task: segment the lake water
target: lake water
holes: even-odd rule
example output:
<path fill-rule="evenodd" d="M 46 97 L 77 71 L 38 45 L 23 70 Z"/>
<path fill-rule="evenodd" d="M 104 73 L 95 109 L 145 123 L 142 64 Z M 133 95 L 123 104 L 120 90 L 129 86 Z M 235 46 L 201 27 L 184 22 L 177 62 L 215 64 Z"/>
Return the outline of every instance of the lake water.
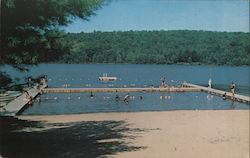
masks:
<path fill-rule="evenodd" d="M 207 86 L 208 80 L 210 77 L 212 80 L 213 87 L 224 90 L 229 91 L 230 82 L 234 81 L 236 85 L 236 93 L 247 95 L 249 96 L 249 67 L 211 66 L 171 65 L 144 65 L 122 64 L 41 64 L 36 67 L 32 67 L 28 73 L 20 73 L 9 67 L 3 68 L 7 71 L 14 77 L 20 77 L 37 76 L 41 74 L 47 74 L 49 79 L 49 87 L 62 87 L 66 84 L 70 87 L 147 87 L 152 85 L 158 87 L 160 83 L 160 78 L 165 76 L 167 84 L 177 86 L 182 82 L 185 81 L 196 84 Z M 23 115 L 40 114 L 56 114 L 75 113 L 98 112 L 129 111 L 150 111 L 175 110 L 214 109 L 249 109 L 249 105 L 243 103 L 233 102 L 229 100 L 222 100 L 222 98 L 215 96 L 210 96 L 206 93 L 202 92 L 187 92 L 183 93 L 129 93 L 130 96 L 134 96 L 130 101 L 128 105 L 124 104 L 123 97 L 128 94 L 122 93 L 117 93 L 122 100 L 118 102 L 115 101 L 115 93 L 96 93 L 94 98 L 90 98 L 88 93 L 59 93 L 43 94 L 41 97 L 41 103 L 36 103 L 27 109 L 22 113 Z M 98 81 L 98 77 L 102 75 L 102 73 L 108 73 L 109 76 L 114 76 L 118 77 L 118 81 L 105 83 Z M 139 99 L 141 95 L 143 99 Z"/>

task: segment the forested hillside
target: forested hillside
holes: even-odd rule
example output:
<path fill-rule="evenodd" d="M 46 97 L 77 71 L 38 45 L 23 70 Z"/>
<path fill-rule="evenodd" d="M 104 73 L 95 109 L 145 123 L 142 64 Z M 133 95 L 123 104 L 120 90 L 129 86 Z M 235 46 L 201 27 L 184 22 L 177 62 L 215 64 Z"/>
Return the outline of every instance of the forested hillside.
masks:
<path fill-rule="evenodd" d="M 168 64 L 181 63 L 204 64 L 229 65 L 249 65 L 249 33 L 212 32 L 206 31 L 129 31 L 125 32 L 104 32 L 82 33 L 74 34 L 76 33 L 70 33 L 66 35 L 63 41 L 64 45 L 63 54 L 57 62 L 68 63 L 122 63 L 145 64 Z"/>

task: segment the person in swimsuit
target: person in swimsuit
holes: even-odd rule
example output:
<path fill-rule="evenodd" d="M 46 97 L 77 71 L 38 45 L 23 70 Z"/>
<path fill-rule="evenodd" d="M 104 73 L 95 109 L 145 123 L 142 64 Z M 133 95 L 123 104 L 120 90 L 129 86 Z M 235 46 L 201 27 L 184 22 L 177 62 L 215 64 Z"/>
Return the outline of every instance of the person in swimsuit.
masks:
<path fill-rule="evenodd" d="M 120 99 L 119 95 L 117 94 L 115 97 L 115 101 L 118 102 Z"/>
<path fill-rule="evenodd" d="M 29 96 L 28 105 L 31 106 L 32 106 L 33 103 L 32 98 L 33 97 Z"/>
<path fill-rule="evenodd" d="M 126 104 L 128 104 L 130 96 L 128 95 L 127 94 L 124 98 L 125 105 Z"/>
<path fill-rule="evenodd" d="M 222 97 L 223 97 L 223 100 L 226 100 L 226 96 L 227 96 L 226 92 L 225 92 Z"/>
<path fill-rule="evenodd" d="M 165 77 L 161 77 L 160 80 L 161 80 L 161 84 L 160 87 L 163 88 L 164 88 L 165 84 Z"/>
<path fill-rule="evenodd" d="M 235 85 L 233 81 L 230 86 L 230 90 L 232 94 L 232 99 L 234 99 L 235 91 Z"/>
<path fill-rule="evenodd" d="M 90 96 L 92 99 L 94 96 L 92 90 Z"/>
<path fill-rule="evenodd" d="M 212 79 L 210 78 L 208 82 L 208 87 L 211 88 L 212 88 Z"/>

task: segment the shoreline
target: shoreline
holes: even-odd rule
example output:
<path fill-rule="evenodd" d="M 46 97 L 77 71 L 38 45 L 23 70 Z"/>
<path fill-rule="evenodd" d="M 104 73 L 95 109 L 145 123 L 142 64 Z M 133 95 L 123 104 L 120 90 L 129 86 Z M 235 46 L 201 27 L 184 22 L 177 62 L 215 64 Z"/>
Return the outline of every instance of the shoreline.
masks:
<path fill-rule="evenodd" d="M 198 109 L 194 110 L 192 109 L 188 110 L 184 109 L 185 110 L 180 110 L 176 109 L 178 110 L 166 110 L 144 111 L 123 111 L 119 112 L 115 111 L 105 112 L 94 112 L 78 113 L 60 114 L 52 114 L 32 115 L 33 114 L 25 115 L 18 115 L 14 117 L 20 119 L 26 120 L 24 119 L 30 119 L 38 117 L 44 117 L 44 118 L 48 117 L 61 116 L 66 116 L 64 117 L 70 116 L 74 116 L 91 115 L 98 115 L 115 114 L 129 114 L 146 113 L 159 113 L 176 112 L 193 112 L 208 111 L 212 112 L 213 111 L 249 111 L 249 115 L 250 113 L 250 109 Z"/>
<path fill-rule="evenodd" d="M 38 65 L 65 65 L 63 64 L 68 65 L 157 65 L 174 66 L 172 65 L 181 66 L 205 66 L 218 67 L 216 66 L 221 67 L 250 67 L 250 65 L 237 65 L 223 64 L 225 65 L 213 64 L 197 63 L 179 63 L 165 64 L 149 63 L 142 64 L 138 63 L 137 64 L 135 63 L 72 63 L 56 62 L 41 62 L 36 65 L 27 65 L 25 66 L 32 67 L 36 67 Z M 8 65 L 7 63 L 6 65 Z"/>
<path fill-rule="evenodd" d="M 183 156 L 193 158 L 199 157 L 210 158 L 249 158 L 249 118 L 250 110 L 199 110 L 195 111 L 191 110 L 182 110 L 180 111 L 141 112 L 103 113 L 68 115 L 44 116 L 37 116 L 19 117 L 19 119 L 34 121 L 42 121 L 50 124 L 57 123 L 89 122 L 110 121 L 125 121 L 129 128 L 136 129 L 140 129 L 144 132 L 134 133 L 124 133 L 135 137 L 134 139 L 124 138 L 125 141 L 134 146 L 145 147 L 147 148 L 136 151 L 124 152 L 120 152 L 109 155 L 112 157 L 124 158 L 129 157 L 151 157 L 162 158 L 167 157 L 178 158 Z M 111 140 L 107 139 L 101 141 L 113 141 L 111 138 Z"/>
<path fill-rule="evenodd" d="M 175 111 L 139 112 L 90 113 L 86 114 L 55 115 L 17 116 L 11 125 L 12 133 L 0 134 L 5 141 L 0 142 L 7 144 L 7 150 L 9 146 L 10 151 L 5 151 L 3 156 L 18 157 L 22 154 L 27 157 L 64 157 L 68 154 L 66 157 L 108 157 L 125 158 L 129 157 L 162 158 L 168 157 L 175 158 L 185 157 L 190 158 L 249 158 L 249 120 L 250 110 L 179 110 Z M 23 146 L 23 150 L 16 150 L 14 149 Z M 27 147 L 31 150 L 26 152 Z M 69 144 L 67 146 L 61 144 Z M 54 152 L 50 152 L 52 148 Z"/>

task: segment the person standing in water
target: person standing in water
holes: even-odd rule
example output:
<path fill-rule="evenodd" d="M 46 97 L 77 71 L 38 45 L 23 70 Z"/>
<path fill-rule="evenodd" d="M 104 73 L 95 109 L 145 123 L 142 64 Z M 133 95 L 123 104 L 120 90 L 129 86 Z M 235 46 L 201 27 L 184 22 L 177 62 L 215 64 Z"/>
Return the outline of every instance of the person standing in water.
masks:
<path fill-rule="evenodd" d="M 128 95 L 127 94 L 124 98 L 125 105 L 126 104 L 128 104 L 130 96 Z"/>
<path fill-rule="evenodd" d="M 225 92 L 222 97 L 223 97 L 223 100 L 226 100 L 227 95 L 226 92 Z"/>
<path fill-rule="evenodd" d="M 143 98 L 142 96 L 139 97 L 141 101 Z"/>
<path fill-rule="evenodd" d="M 161 79 L 161 86 L 159 87 L 164 88 L 165 84 L 165 77 L 161 77 L 160 81 Z"/>
<path fill-rule="evenodd" d="M 94 96 L 92 90 L 90 96 L 92 99 Z"/>
<path fill-rule="evenodd" d="M 119 102 L 120 98 L 118 94 L 115 96 L 115 101 L 118 102 Z"/>
<path fill-rule="evenodd" d="M 30 76 L 28 79 L 28 87 L 31 88 L 32 86 L 32 78 Z"/>

